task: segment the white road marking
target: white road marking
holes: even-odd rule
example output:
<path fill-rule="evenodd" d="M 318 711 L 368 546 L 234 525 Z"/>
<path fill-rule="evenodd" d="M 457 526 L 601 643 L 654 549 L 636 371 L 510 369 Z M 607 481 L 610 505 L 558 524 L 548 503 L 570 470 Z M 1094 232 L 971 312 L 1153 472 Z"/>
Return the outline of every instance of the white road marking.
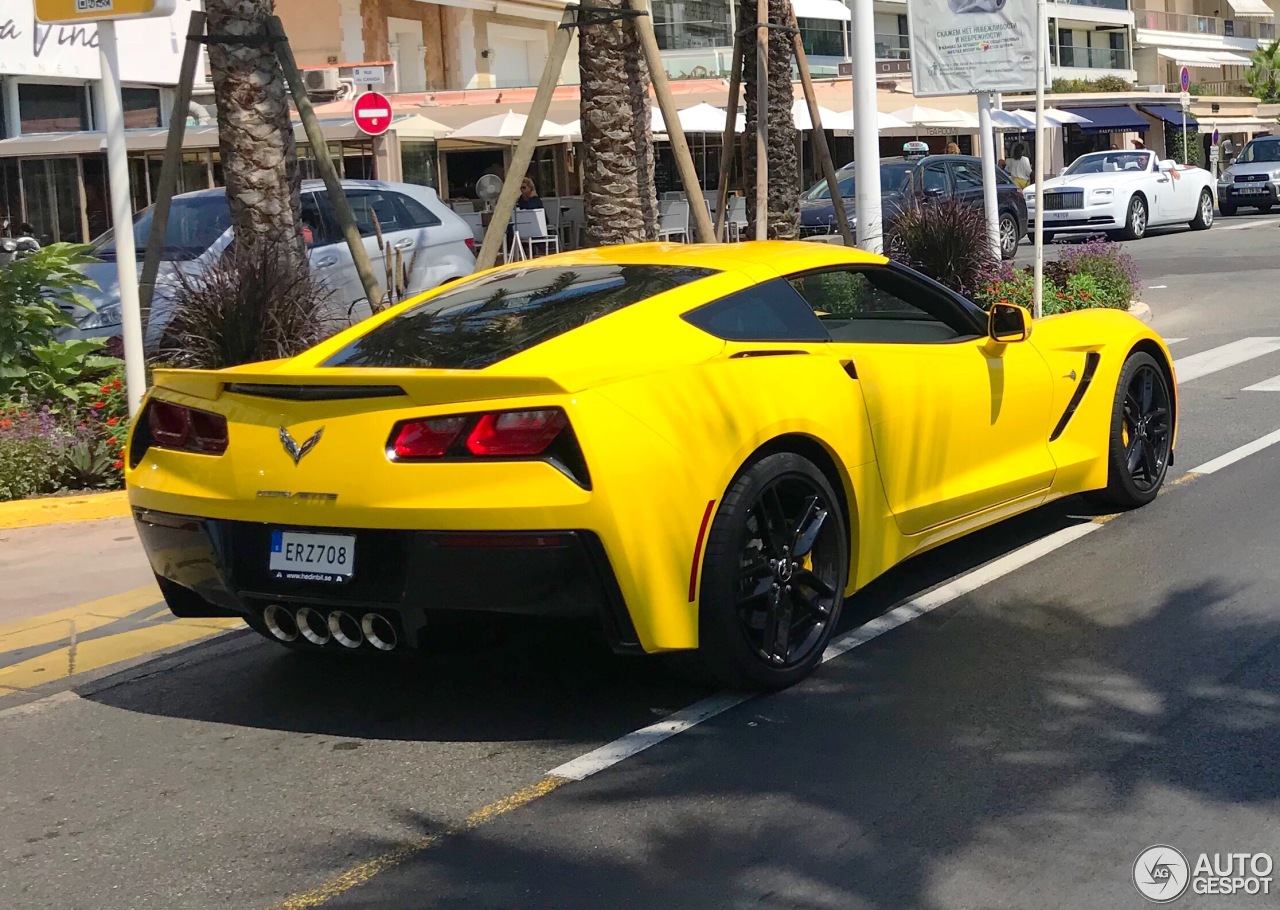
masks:
<path fill-rule="evenodd" d="M 1280 442 L 1280 430 L 1277 430 L 1209 461 L 1188 471 L 1189 474 L 1198 474 L 1202 475 L 1211 474 Z"/>
<path fill-rule="evenodd" d="M 1280 375 L 1244 388 L 1243 391 L 1270 391 L 1268 392 L 1280 391 Z"/>
<path fill-rule="evenodd" d="M 1163 289 L 1167 289 L 1168 285 L 1157 285 L 1153 286 L 1149 286 L 1149 290 Z"/>
<path fill-rule="evenodd" d="M 1174 338 L 1164 338 L 1166 345 L 1171 345 L 1179 343 L 1188 340 L 1184 337 L 1176 337 Z"/>
<path fill-rule="evenodd" d="M 1247 337 L 1240 340 L 1175 360 L 1174 366 L 1179 384 L 1213 373 L 1280 350 L 1280 337 Z"/>
<path fill-rule="evenodd" d="M 938 608 L 1103 527 L 1091 521 L 1059 530 L 936 588 L 830 642 L 821 660 L 825 663 L 898 627 Z M 593 775 L 751 699 L 751 694 L 723 692 L 704 699 L 671 715 L 662 721 L 633 732 L 568 762 L 548 772 L 550 776 L 581 780 Z"/>
<path fill-rule="evenodd" d="M 1280 219 L 1267 219 L 1248 222 L 1219 228 L 1220 230 L 1229 231 L 1236 231 L 1280 224 Z"/>

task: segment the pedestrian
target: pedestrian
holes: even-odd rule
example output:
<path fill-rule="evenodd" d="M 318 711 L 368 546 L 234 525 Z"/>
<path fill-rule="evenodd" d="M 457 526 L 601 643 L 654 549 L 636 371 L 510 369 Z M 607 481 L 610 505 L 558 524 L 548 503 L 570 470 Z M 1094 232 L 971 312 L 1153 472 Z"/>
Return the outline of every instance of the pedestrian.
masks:
<path fill-rule="evenodd" d="M 1007 163 L 1007 170 L 1017 187 L 1021 189 L 1029 185 L 1033 174 L 1033 167 L 1026 153 L 1026 145 L 1019 143 L 1014 149 L 1012 158 Z"/>
<path fill-rule="evenodd" d="M 530 178 L 526 177 L 521 183 L 520 188 L 520 197 L 517 202 L 517 207 L 524 210 L 539 209 L 544 209 L 545 207 L 537 192 L 536 186 Z"/>
<path fill-rule="evenodd" d="M 946 147 L 946 154 L 951 155 L 957 155 L 961 154 L 959 146 L 955 141 L 950 141 Z"/>
<path fill-rule="evenodd" d="M 1138 150 L 1145 150 L 1145 142 L 1141 139 L 1132 139 L 1132 145 L 1133 149 Z"/>

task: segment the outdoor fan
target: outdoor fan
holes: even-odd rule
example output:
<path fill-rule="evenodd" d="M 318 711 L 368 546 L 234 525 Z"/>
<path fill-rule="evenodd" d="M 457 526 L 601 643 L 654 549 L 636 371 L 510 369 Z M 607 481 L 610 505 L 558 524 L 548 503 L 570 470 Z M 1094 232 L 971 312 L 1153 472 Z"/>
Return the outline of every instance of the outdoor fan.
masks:
<path fill-rule="evenodd" d="M 500 194 L 503 186 L 503 180 L 495 174 L 486 174 L 479 179 L 476 185 L 476 191 L 478 196 L 485 201 L 487 211 L 491 211 L 493 204 Z"/>

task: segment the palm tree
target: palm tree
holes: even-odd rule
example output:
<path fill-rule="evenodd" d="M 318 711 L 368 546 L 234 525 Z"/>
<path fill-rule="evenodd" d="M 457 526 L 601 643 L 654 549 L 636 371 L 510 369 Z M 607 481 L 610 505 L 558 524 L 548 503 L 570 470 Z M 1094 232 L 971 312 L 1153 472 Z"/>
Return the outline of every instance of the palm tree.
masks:
<path fill-rule="evenodd" d="M 583 195 L 588 245 L 610 245 L 655 240 L 657 235 L 657 202 L 654 184 L 654 162 L 649 91 L 650 79 L 637 32 L 631 19 L 582 25 L 579 33 L 580 105 L 584 174 Z M 622 9 L 622 0 L 598 0 L 597 5 Z"/>
<path fill-rule="evenodd" d="M 768 41 L 768 161 L 768 237 L 772 239 L 794 239 L 798 232 L 799 180 L 796 131 L 791 112 L 793 102 L 792 77 L 793 43 L 789 32 L 782 29 L 770 29 Z M 755 38 L 753 33 L 743 44 L 743 81 L 746 101 L 745 122 L 746 149 L 744 175 L 746 190 L 754 196 L 757 163 L 754 137 L 758 118 Z M 777 24 L 790 22 L 790 0 L 767 0 L 769 7 L 769 22 Z M 742 0 L 738 6 L 740 13 L 739 28 L 755 22 L 757 15 L 756 0 Z M 755 231 L 755 201 L 747 205 L 750 233 Z"/>
<path fill-rule="evenodd" d="M 269 43 L 211 44 L 208 50 L 217 107 L 221 160 L 239 256 L 246 255 L 265 241 L 301 269 L 306 267 L 305 249 L 300 232 L 300 180 L 286 82 Z M 274 12 L 273 0 L 206 0 L 209 34 L 245 36 L 265 33 L 267 20 Z"/>
<path fill-rule="evenodd" d="M 1254 96 L 1264 102 L 1274 102 L 1280 100 L 1280 39 L 1274 41 L 1267 47 L 1260 47 L 1252 53 L 1250 66 L 1246 74 L 1247 81 Z"/>

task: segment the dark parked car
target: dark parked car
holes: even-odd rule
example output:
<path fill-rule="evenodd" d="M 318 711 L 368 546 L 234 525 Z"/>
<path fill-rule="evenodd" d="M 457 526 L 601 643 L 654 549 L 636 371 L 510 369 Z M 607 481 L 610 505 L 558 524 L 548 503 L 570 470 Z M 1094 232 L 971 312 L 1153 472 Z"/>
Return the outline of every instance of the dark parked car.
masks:
<path fill-rule="evenodd" d="M 881 159 L 881 189 L 885 216 L 910 202 L 955 196 L 979 206 L 983 203 L 982 169 L 980 158 L 958 155 L 932 155 L 921 157 L 896 157 Z M 1021 192 L 1007 173 L 997 167 L 999 219 L 1002 257 L 1009 260 L 1016 254 L 1020 240 L 1027 232 L 1027 208 Z M 830 192 L 824 179 L 802 195 L 800 206 L 800 237 L 806 237 L 837 232 Z M 855 224 L 854 208 L 855 184 L 853 164 L 849 163 L 836 173 L 851 226 Z"/>

